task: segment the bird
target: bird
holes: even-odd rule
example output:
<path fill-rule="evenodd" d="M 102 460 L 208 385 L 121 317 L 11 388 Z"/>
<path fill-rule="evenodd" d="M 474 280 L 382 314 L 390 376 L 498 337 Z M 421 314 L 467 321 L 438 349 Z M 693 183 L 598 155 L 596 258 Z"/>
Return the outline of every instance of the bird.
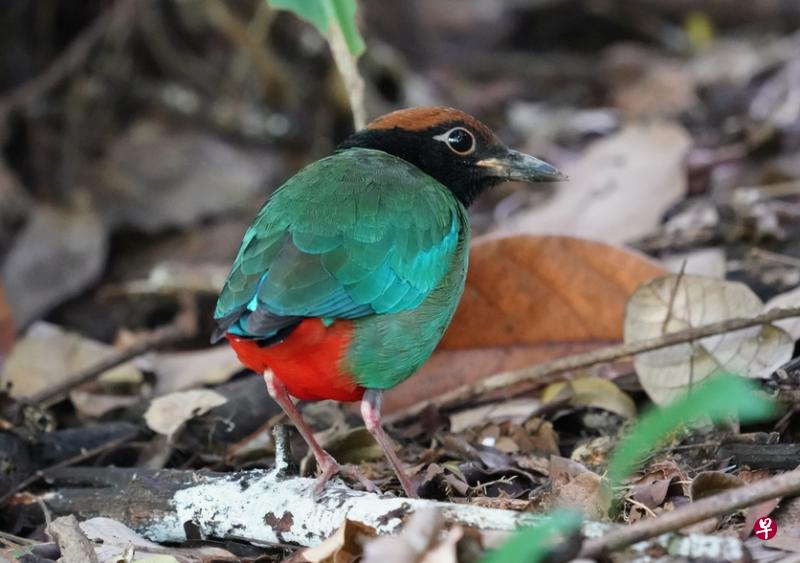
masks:
<path fill-rule="evenodd" d="M 292 400 L 359 402 L 364 424 L 380 446 L 407 497 L 416 497 L 416 490 L 381 423 L 382 394 L 412 376 L 432 354 L 453 317 L 465 286 L 471 230 L 467 210 L 479 195 L 503 181 L 550 182 L 566 179 L 556 166 L 509 148 L 481 121 L 455 108 L 434 106 L 403 109 L 383 115 L 349 136 L 329 155 L 304 167 L 271 194 L 246 231 L 216 304 L 213 343 L 225 337 L 245 367 L 263 376 L 269 393 L 300 433 L 316 459 L 319 475 L 313 490 L 318 495 L 336 473 L 359 481 L 370 490 L 376 489 L 355 467 L 341 465 L 320 446 Z"/>

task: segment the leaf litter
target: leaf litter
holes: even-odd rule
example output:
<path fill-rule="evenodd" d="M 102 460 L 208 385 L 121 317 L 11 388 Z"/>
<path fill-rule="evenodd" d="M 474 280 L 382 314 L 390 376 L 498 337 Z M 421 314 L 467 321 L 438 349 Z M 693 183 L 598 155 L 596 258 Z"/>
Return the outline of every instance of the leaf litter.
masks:
<path fill-rule="evenodd" d="M 571 182 L 554 190 L 498 188 L 471 211 L 477 232 L 465 296 L 441 346 L 418 375 L 390 393 L 385 404 L 394 421 L 388 428 L 425 497 L 462 505 L 544 514 L 558 506 L 574 506 L 592 520 L 633 527 L 780 474 L 770 464 L 769 448 L 797 445 L 797 316 L 594 365 L 452 404 L 441 400 L 418 414 L 413 406 L 488 377 L 568 355 L 588 354 L 622 342 L 631 344 L 716 322 L 800 306 L 800 217 L 797 158 L 797 34 L 786 34 L 785 14 L 757 17 L 768 33 L 731 32 L 754 22 L 747 3 L 732 3 L 727 12 L 675 13 L 669 2 L 651 2 L 648 22 L 585 11 L 593 33 L 566 33 L 600 43 L 579 47 L 550 33 L 552 47 L 531 45 L 543 20 L 552 29 L 582 25 L 562 1 L 514 7 L 448 9 L 446 0 L 434 0 L 409 9 L 366 7 L 367 53 L 361 64 L 376 108 L 432 103 L 456 105 L 487 119 L 514 146 L 555 161 L 571 175 Z M 194 481 L 207 471 L 228 474 L 271 467 L 282 449 L 289 451 L 288 479 L 301 467 L 305 449 L 295 433 L 272 435 L 286 421 L 267 397 L 260 377 L 245 373 L 227 347 L 207 347 L 213 298 L 247 222 L 282 177 L 331 151 L 348 119 L 342 90 L 320 57 L 322 41 L 299 22 L 270 12 L 253 0 L 221 20 L 179 2 L 166 14 L 146 6 L 125 33 L 89 48 L 97 56 L 15 115 L 11 127 L 2 115 L 4 152 L 0 178 L 0 381 L 11 386 L 0 391 L 0 462 L 19 461 L 3 484 L 2 555 L 37 549 L 57 559 L 72 548 L 43 540 L 45 521 L 39 503 L 80 483 L 94 494 L 117 468 L 164 468 L 152 491 L 173 474 Z M 72 539 L 85 535 L 99 560 L 317 560 L 476 561 L 486 549 L 503 546 L 504 534 L 443 522 L 441 514 L 417 511 L 397 536 L 376 538 L 354 519 L 311 552 L 282 544 L 266 547 L 248 537 L 207 538 L 187 520 L 185 546 L 156 545 L 138 533 L 135 520 L 91 518 L 69 528 Z M 671 401 L 722 370 L 748 377 L 777 399 L 779 420 L 765 423 L 728 416 L 717 425 L 683 419 L 638 445 L 631 475 L 608 473 L 621 447 L 655 404 L 667 420 Z M 299 404 L 327 447 L 359 468 L 387 492 L 398 492 L 390 470 L 351 406 Z M 27 401 L 81 371 L 113 358 L 130 344 L 124 334 L 151 332 L 172 322 L 187 296 L 197 307 L 198 335 L 108 369 L 95 380 L 43 405 Z M 694 524 L 706 547 L 764 549 L 751 534 L 755 519 L 770 514 L 789 535 L 797 532 L 797 503 L 777 497 Z M 532 530 L 524 544 L 569 560 L 582 545 L 571 516 Z M 618 557 L 676 555 L 676 547 L 648 540 Z M 761 432 L 777 436 L 757 446 L 747 465 L 735 462 L 748 437 Z M 64 462 L 83 475 L 25 480 Z M 774 558 L 798 550 L 787 534 L 769 548 Z M 464 37 L 491 36 L 485 56 L 465 46 Z M 572 553 L 535 538 L 558 531 Z M 253 43 L 278 62 L 252 66 Z M 99 437 L 97 431 L 117 423 L 138 432 Z M 72 14 L 86 25 L 99 16 L 88 4 Z M 131 511 L 146 519 L 149 507 L 133 494 Z M 43 42 L 33 60 L 48 60 L 56 45 Z M 284 98 L 262 86 L 279 82 L 294 93 Z M 392 30 L 408 20 L 409 37 L 395 39 Z M 0 43 L 17 45 L 19 30 L 12 30 Z M 241 43 L 219 41 L 239 29 Z M 511 563 L 519 541 L 503 559 Z M 429 52 L 450 53 L 440 61 Z"/>

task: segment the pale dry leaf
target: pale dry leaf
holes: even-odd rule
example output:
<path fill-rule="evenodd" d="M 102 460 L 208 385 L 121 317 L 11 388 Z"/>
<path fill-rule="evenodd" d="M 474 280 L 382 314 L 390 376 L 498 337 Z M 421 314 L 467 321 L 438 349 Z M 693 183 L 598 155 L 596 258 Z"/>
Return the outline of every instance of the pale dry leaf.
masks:
<path fill-rule="evenodd" d="M 399 535 L 379 538 L 367 543 L 364 549 L 364 563 L 417 563 L 436 541 L 444 523 L 443 517 L 437 508 L 427 507 L 416 511 L 406 523 Z"/>
<path fill-rule="evenodd" d="M 570 397 L 569 404 L 573 406 L 592 407 L 612 412 L 628 419 L 636 417 L 636 407 L 634 401 L 611 381 L 597 377 L 587 377 L 565 382 L 558 382 L 551 384 L 542 392 L 541 399 L 545 404 L 551 402 L 565 393 Z"/>
<path fill-rule="evenodd" d="M 217 346 L 209 349 L 174 352 L 163 352 L 140 359 L 138 365 L 143 368 L 156 374 L 155 395 L 161 395 L 177 391 L 209 385 L 220 384 L 225 382 L 242 369 L 241 364 L 230 346 Z"/>
<path fill-rule="evenodd" d="M 8 302 L 18 326 L 25 326 L 51 309 L 82 291 L 100 275 L 107 256 L 109 231 L 107 225 L 89 204 L 70 209 L 39 205 L 34 209 L 26 225 L 15 238 L 0 272 L 0 282 L 5 286 Z"/>
<path fill-rule="evenodd" d="M 60 517 L 52 521 L 47 527 L 47 533 L 57 542 L 61 555 L 61 560 L 65 562 L 72 562 L 99 563 L 91 542 L 82 531 L 76 518 L 74 515 Z"/>
<path fill-rule="evenodd" d="M 24 337 L 17 340 L 9 354 L 1 380 L 12 385 L 12 394 L 17 397 L 30 397 L 64 381 L 69 377 L 115 354 L 115 347 L 86 338 L 78 334 L 66 331 L 55 325 L 40 321 L 31 326 Z M 143 381 L 143 375 L 131 362 L 127 362 L 106 372 L 100 379 L 100 383 L 115 384 L 122 383 L 136 385 Z"/>
<path fill-rule="evenodd" d="M 612 500 L 611 489 L 603 478 L 576 461 L 556 456 L 551 456 L 550 461 L 551 491 L 552 502 L 554 506 L 579 510 L 590 520 L 607 520 Z"/>
<path fill-rule="evenodd" d="M 686 167 L 684 160 L 690 145 L 689 134 L 680 126 L 671 122 L 661 121 L 648 124 L 635 124 L 592 144 L 577 162 L 564 168 L 571 180 L 554 194 L 552 199 L 543 205 L 511 217 L 497 232 L 501 234 L 565 234 L 612 243 L 624 243 L 651 233 L 659 225 L 663 215 L 674 203 L 683 199 L 687 189 Z"/>
<path fill-rule="evenodd" d="M 172 438 L 177 431 L 188 421 L 207 412 L 213 408 L 225 403 L 227 399 L 222 395 L 214 391 L 206 389 L 197 389 L 195 390 L 181 391 L 162 396 L 153 400 L 144 415 L 147 426 L 156 432 Z"/>
<path fill-rule="evenodd" d="M 671 271 L 675 273 L 682 272 L 686 274 L 697 275 L 719 279 L 725 279 L 727 269 L 725 251 L 721 248 L 706 248 L 693 251 L 688 253 L 671 255 L 663 260 L 666 267 Z"/>
<path fill-rule="evenodd" d="M 499 423 L 509 421 L 517 423 L 522 423 L 529 419 L 541 406 L 541 401 L 530 398 L 518 398 L 501 402 L 484 405 L 455 412 L 449 416 L 451 433 L 459 433 L 470 428 L 483 425 L 489 422 Z"/>
<path fill-rule="evenodd" d="M 137 121 L 109 148 L 108 155 L 90 174 L 86 181 L 92 190 L 99 207 L 114 226 L 125 225 L 147 232 L 156 232 L 173 227 L 184 227 L 195 224 L 198 220 L 238 208 L 261 191 L 280 170 L 281 165 L 272 155 L 261 150 L 238 147 L 221 138 L 196 129 L 182 127 L 150 118 Z"/>
<path fill-rule="evenodd" d="M 765 310 L 769 310 L 783 308 L 793 308 L 800 307 L 800 285 L 798 287 L 778 295 L 769 300 L 765 306 Z M 800 317 L 795 317 L 774 322 L 774 325 L 784 330 L 795 340 L 800 340 Z"/>
<path fill-rule="evenodd" d="M 187 548 L 165 547 L 148 540 L 118 521 L 104 517 L 96 517 L 79 523 L 80 528 L 87 537 L 95 543 L 95 551 L 100 563 L 116 563 L 122 554 L 133 548 L 134 556 L 133 560 L 139 562 L 160 562 L 177 561 L 181 562 L 210 560 L 219 561 L 232 561 L 237 560 L 231 553 L 218 547 L 204 546 L 193 548 Z"/>
<path fill-rule="evenodd" d="M 637 355 L 633 363 L 643 388 L 655 403 L 661 405 L 671 401 L 712 374 L 725 372 L 750 377 L 767 377 L 778 367 L 790 359 L 793 351 L 793 339 L 783 330 L 769 324 L 708 337 L 694 342 L 681 344 Z M 630 343 L 733 318 L 757 316 L 763 312 L 764 306 L 760 299 L 744 284 L 688 275 L 669 275 L 645 284 L 634 293 L 627 306 L 624 326 L 625 342 Z"/>

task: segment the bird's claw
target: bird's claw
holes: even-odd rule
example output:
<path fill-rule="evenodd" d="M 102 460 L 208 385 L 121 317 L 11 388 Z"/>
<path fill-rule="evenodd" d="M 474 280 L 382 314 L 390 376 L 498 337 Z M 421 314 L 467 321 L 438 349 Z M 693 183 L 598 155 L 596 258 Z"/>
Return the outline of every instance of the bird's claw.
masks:
<path fill-rule="evenodd" d="M 315 496 L 321 495 L 327 483 L 334 475 L 339 474 L 352 480 L 359 482 L 367 491 L 380 494 L 380 489 L 370 480 L 355 466 L 346 464 L 340 464 L 330 455 L 326 453 L 326 456 L 317 460 L 317 464 L 321 472 L 314 485 L 314 492 Z"/>

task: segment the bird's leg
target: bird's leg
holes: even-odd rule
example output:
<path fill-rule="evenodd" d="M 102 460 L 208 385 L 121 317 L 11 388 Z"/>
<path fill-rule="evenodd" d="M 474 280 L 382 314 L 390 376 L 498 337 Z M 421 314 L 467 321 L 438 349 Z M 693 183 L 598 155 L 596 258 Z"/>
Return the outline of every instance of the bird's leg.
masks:
<path fill-rule="evenodd" d="M 340 464 L 327 452 L 319 445 L 310 428 L 303 419 L 301 414 L 289 396 L 284 384 L 270 371 L 265 371 L 263 376 L 270 395 L 279 405 L 299 432 L 311 450 L 316 460 L 317 465 L 321 473 L 315 484 L 314 489 L 315 494 L 320 494 L 331 477 L 337 473 L 341 473 L 360 482 L 369 491 L 379 492 L 376 486 L 354 467 Z"/>
<path fill-rule="evenodd" d="M 361 403 L 361 413 L 366 427 L 381 447 L 407 496 L 411 498 L 417 498 L 416 487 L 414 487 L 406 473 L 403 465 L 396 453 L 390 438 L 385 433 L 381 424 L 381 406 L 383 394 L 383 390 L 367 389 Z"/>

